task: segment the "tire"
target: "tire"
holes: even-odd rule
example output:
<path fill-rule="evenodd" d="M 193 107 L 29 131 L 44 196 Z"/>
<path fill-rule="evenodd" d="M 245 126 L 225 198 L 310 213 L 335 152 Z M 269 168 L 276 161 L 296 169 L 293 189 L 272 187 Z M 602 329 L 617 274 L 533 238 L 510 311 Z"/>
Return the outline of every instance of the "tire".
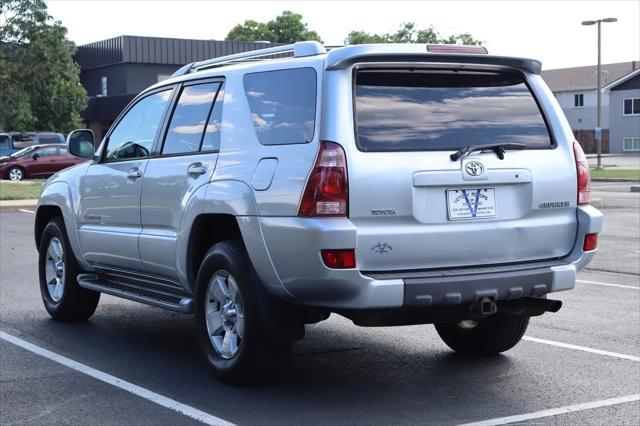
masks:
<path fill-rule="evenodd" d="M 100 293 L 82 288 L 78 284 L 76 278 L 80 271 L 75 257 L 70 246 L 62 217 L 56 216 L 46 226 L 43 232 L 39 247 L 39 261 L 38 266 L 41 295 L 45 307 L 52 318 L 62 321 L 82 321 L 88 319 L 95 311 L 99 301 Z"/>
<path fill-rule="evenodd" d="M 452 349 L 461 354 L 469 356 L 491 356 L 511 349 L 520 341 L 526 330 L 529 322 L 529 316 L 510 315 L 498 313 L 488 318 L 477 321 L 465 321 L 458 323 L 445 323 L 435 324 L 436 330 L 443 341 Z"/>
<path fill-rule="evenodd" d="M 25 173 L 24 171 L 21 167 L 15 166 L 9 169 L 7 173 L 7 178 L 12 181 L 22 181 L 25 177 Z"/>
<path fill-rule="evenodd" d="M 290 356 L 291 348 L 291 341 L 277 339 L 271 336 L 265 323 L 262 306 L 271 302 L 260 289 L 261 285 L 242 243 L 238 241 L 225 241 L 214 245 L 206 254 L 198 272 L 195 305 L 195 317 L 197 324 L 199 342 L 214 374 L 219 380 L 229 384 L 238 385 L 254 384 L 270 380 L 285 366 Z"/>

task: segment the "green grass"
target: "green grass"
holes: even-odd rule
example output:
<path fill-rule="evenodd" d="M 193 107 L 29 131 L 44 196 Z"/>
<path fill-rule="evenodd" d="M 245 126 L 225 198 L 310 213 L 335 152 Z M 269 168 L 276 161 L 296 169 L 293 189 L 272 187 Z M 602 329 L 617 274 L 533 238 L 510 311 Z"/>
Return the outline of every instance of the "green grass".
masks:
<path fill-rule="evenodd" d="M 29 180 L 21 182 L 13 182 L 5 180 L 0 180 L 0 200 L 13 200 L 36 199 L 38 198 L 43 185 L 45 181 L 43 180 Z"/>
<path fill-rule="evenodd" d="M 640 169 L 627 169 L 609 168 L 605 168 L 600 170 L 591 169 L 590 173 L 592 178 L 605 179 L 619 179 L 640 180 Z"/>

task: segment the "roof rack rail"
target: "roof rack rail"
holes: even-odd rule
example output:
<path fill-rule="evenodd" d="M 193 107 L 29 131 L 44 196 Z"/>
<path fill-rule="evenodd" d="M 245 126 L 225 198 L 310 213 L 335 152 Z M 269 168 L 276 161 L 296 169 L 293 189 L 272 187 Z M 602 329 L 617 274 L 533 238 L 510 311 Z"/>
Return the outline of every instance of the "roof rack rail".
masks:
<path fill-rule="evenodd" d="M 266 56 L 292 52 L 294 57 L 303 57 L 316 55 L 326 53 L 325 47 L 320 43 L 316 41 L 303 41 L 291 44 L 256 50 L 229 55 L 191 63 L 182 67 L 175 72 L 172 77 L 180 76 L 205 69 L 224 65 L 238 61 L 255 59 Z"/>

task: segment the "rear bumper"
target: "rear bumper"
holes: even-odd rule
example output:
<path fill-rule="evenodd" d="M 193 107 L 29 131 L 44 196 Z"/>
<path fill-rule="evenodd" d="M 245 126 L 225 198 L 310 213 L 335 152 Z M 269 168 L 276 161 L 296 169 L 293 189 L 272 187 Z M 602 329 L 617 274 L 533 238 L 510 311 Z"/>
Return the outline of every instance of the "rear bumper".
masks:
<path fill-rule="evenodd" d="M 258 256 L 261 260 L 255 269 L 271 290 L 282 288 L 275 294 L 287 296 L 296 303 L 334 309 L 363 309 L 396 308 L 407 306 L 451 306 L 473 302 L 483 297 L 491 297 L 497 300 L 508 300 L 572 289 L 575 285 L 576 274 L 590 262 L 595 252 L 584 252 L 582 248 L 585 234 L 601 232 L 603 217 L 598 210 L 590 206 L 577 208 L 578 230 L 573 250 L 564 259 L 542 262 L 535 262 L 507 265 L 407 272 L 364 273 L 355 269 L 341 270 L 326 268 L 320 257 L 320 249 L 338 249 L 356 247 L 357 229 L 349 219 L 315 219 L 282 217 L 256 218 L 255 230 L 259 229 L 263 239 L 253 238 L 248 247 L 252 259 Z"/>

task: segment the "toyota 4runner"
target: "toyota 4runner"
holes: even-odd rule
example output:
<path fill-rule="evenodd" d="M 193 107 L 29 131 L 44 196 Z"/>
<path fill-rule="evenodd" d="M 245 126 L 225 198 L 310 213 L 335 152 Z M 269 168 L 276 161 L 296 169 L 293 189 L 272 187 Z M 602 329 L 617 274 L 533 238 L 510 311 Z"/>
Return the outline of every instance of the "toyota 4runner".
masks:
<path fill-rule="evenodd" d="M 42 192 L 35 218 L 35 239 L 39 252 L 39 277 L 43 303 L 53 319 L 82 321 L 94 314 L 101 292 L 195 316 L 200 343 L 216 376 L 225 382 L 242 383 L 264 376 L 285 360 L 293 341 L 303 337 L 305 325 L 326 319 L 333 311 L 362 326 L 385 326 L 433 323 L 447 346 L 466 355 L 491 355 L 510 349 L 522 338 L 531 316 L 557 311 L 562 303 L 548 299 L 547 294 L 574 288 L 576 275 L 593 258 L 603 217 L 592 205 L 588 164 L 559 106 L 540 75 L 541 64 L 536 60 L 488 55 L 483 47 L 435 45 L 358 45 L 327 50 L 318 42 L 302 42 L 188 64 L 168 79 L 145 90 L 121 113 L 94 154 L 93 135 L 89 130 L 72 131 L 67 140 L 69 152 L 90 160 L 50 177 Z"/>

